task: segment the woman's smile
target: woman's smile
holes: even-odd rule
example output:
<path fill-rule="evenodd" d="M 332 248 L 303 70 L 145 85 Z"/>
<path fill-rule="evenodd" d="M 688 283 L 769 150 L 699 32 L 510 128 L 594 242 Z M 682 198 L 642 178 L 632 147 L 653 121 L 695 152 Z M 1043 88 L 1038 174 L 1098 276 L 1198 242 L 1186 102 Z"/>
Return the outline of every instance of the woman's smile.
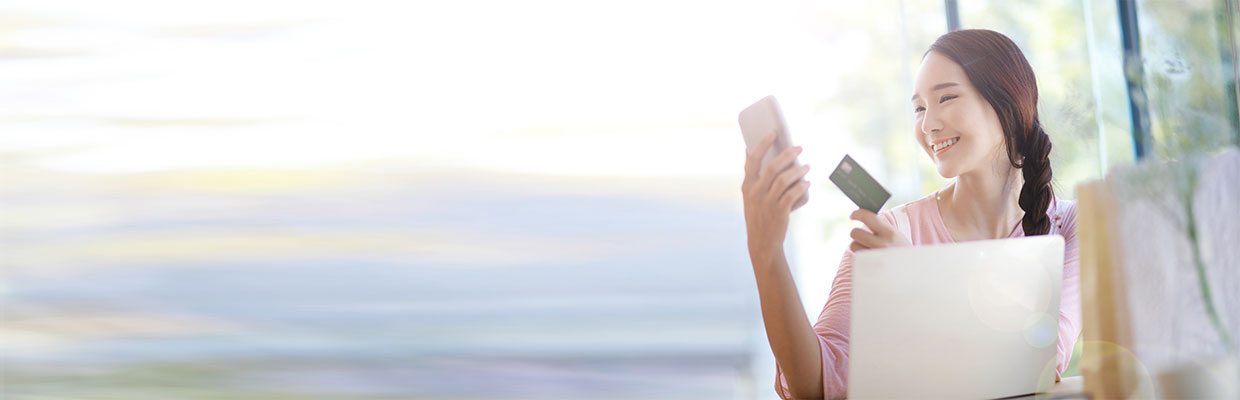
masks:
<path fill-rule="evenodd" d="M 955 137 L 947 139 L 941 140 L 937 142 L 932 145 L 932 151 L 934 151 L 934 155 L 937 157 L 939 156 L 951 148 L 959 141 L 960 137 Z"/>

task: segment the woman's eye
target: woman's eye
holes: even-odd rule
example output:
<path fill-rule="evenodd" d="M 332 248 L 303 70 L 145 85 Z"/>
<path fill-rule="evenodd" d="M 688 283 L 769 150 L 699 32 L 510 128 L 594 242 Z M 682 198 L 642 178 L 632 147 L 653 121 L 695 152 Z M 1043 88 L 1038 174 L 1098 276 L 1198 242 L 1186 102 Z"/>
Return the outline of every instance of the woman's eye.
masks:
<path fill-rule="evenodd" d="M 915 108 L 915 113 L 919 113 L 924 111 L 925 109 L 924 107 L 920 107 L 920 106 Z"/>
<path fill-rule="evenodd" d="M 941 98 L 940 103 L 946 102 L 946 101 L 957 98 L 957 96 L 953 95 L 946 95 Z"/>

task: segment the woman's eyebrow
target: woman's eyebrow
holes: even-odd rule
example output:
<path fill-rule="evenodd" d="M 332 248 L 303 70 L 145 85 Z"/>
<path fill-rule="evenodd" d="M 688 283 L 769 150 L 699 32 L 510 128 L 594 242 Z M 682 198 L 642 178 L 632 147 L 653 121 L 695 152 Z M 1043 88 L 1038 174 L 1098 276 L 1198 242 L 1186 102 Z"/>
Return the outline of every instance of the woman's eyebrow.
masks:
<path fill-rule="evenodd" d="M 931 91 L 935 91 L 949 87 L 960 85 L 955 82 L 947 82 L 941 83 L 936 85 L 931 88 Z M 916 101 L 920 95 L 914 94 L 910 101 Z"/>

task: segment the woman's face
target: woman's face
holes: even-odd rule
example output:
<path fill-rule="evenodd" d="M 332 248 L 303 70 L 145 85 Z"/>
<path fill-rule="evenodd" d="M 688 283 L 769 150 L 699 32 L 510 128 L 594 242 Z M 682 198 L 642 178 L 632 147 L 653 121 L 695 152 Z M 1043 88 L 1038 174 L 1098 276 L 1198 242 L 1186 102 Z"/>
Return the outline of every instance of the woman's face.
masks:
<path fill-rule="evenodd" d="M 960 65 L 945 56 L 931 51 L 923 60 L 914 83 L 915 93 L 912 99 L 915 125 L 914 134 L 918 143 L 935 164 L 940 175 L 946 178 L 953 178 L 980 168 L 989 168 L 1000 162 L 1006 162 L 1003 150 L 1003 131 L 996 113 L 989 103 L 971 83 Z"/>

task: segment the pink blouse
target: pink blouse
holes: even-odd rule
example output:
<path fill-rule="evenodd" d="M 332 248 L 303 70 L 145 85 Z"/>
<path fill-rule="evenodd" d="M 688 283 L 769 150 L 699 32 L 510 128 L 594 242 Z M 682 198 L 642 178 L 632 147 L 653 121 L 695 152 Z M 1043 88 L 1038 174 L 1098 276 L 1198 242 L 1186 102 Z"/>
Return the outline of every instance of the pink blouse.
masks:
<path fill-rule="evenodd" d="M 853 251 L 846 251 L 843 256 L 826 304 L 813 328 L 818 337 L 823 365 L 823 391 L 826 399 L 847 397 L 847 390 Z M 1074 345 L 1081 331 L 1081 314 L 1079 290 L 1079 263 L 1076 233 L 1076 202 L 1054 199 L 1047 213 L 1053 219 L 1049 234 L 1063 235 L 1065 242 L 1065 255 L 1059 319 L 1056 379 L 1060 378 L 1070 359 Z M 879 217 L 906 235 L 914 246 L 954 243 L 944 224 L 933 193 L 926 197 L 879 213 Z M 776 391 L 784 399 L 792 399 L 782 372 L 777 365 Z M 1023 227 L 1018 225 L 1009 238 L 1024 237 Z"/>

